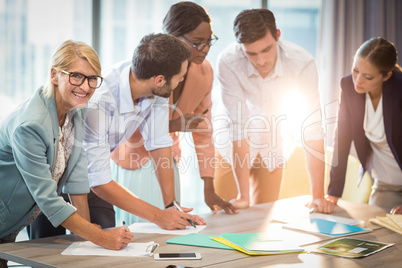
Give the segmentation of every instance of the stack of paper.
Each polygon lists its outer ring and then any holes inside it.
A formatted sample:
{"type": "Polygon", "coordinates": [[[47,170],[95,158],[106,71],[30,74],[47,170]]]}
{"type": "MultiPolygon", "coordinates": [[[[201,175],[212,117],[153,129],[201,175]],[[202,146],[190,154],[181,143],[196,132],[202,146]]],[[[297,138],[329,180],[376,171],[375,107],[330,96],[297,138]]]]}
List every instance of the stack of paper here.
{"type": "Polygon", "coordinates": [[[220,237],[212,237],[210,238],[225,245],[249,255],[266,255],[279,254],[298,253],[306,251],[290,241],[278,240],[270,240],[267,234],[261,233],[245,233],[241,234],[233,233],[222,233],[220,237]]]}
{"type": "Polygon", "coordinates": [[[402,215],[400,214],[386,214],[386,217],[378,217],[378,216],[374,219],[375,218],[370,219],[370,222],[373,223],[380,225],[391,230],[400,234],[402,234],[402,215]]]}

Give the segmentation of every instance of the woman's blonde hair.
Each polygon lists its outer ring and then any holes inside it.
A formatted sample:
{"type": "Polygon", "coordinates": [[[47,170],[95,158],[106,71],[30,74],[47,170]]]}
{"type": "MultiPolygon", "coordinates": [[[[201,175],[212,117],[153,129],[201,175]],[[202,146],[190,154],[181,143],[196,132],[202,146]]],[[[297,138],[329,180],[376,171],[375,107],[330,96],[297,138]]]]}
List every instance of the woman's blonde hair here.
{"type": "Polygon", "coordinates": [[[53,96],[55,91],[55,86],[51,80],[51,69],[54,68],[59,71],[62,70],[68,70],[71,65],[78,59],[82,59],[86,60],[99,76],[101,76],[101,66],[100,61],[97,54],[94,49],[90,46],[83,42],[75,41],[71,40],[67,40],[60,45],[56,50],[51,58],[49,66],[50,66],[46,85],[44,86],[43,94],[49,98],[53,96]]]}

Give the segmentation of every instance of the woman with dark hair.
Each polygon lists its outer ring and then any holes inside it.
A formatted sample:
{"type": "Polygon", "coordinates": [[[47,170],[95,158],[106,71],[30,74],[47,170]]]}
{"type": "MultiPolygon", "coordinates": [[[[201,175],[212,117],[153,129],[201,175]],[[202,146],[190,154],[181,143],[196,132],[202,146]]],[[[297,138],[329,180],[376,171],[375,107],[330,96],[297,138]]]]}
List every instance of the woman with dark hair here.
{"type": "MultiPolygon", "coordinates": [[[[32,222],[42,212],[56,228],[60,225],[70,230],[76,234],[103,247],[116,250],[126,247],[133,237],[132,233],[126,232],[123,227],[107,231],[102,230],[97,226],[90,223],[87,196],[89,189],[86,155],[82,146],[84,131],[84,112],[79,109],[84,107],[102,82],[100,61],[95,51],[85,43],[69,40],[62,43],[53,54],[48,71],[48,80],[46,85],[36,90],[32,97],[21,105],[0,123],[0,243],[13,242],[20,230],[32,222]],[[59,196],[62,190],[69,195],[72,206],[59,196]]],[[[6,261],[0,259],[0,267],[7,266],[6,261]]]]}
{"type": "MultiPolygon", "coordinates": [[[[180,181],[177,163],[180,159],[179,132],[192,132],[196,152],[198,157],[200,174],[204,182],[204,189],[205,201],[215,214],[218,206],[222,208],[228,213],[237,212],[231,204],[221,199],[215,192],[213,184],[214,168],[213,162],[214,154],[214,148],[212,135],[211,114],[212,103],[211,98],[211,93],[213,81],[213,71],[210,63],[205,59],[211,47],[218,38],[211,31],[211,20],[204,8],[192,2],[180,2],[172,6],[163,20],[163,28],[166,33],[176,36],[188,45],[192,53],[187,73],[184,79],[173,91],[169,99],[171,110],[169,127],[174,143],[172,149],[175,161],[175,185],[176,199],[180,200],[180,181]]],[[[143,200],[161,208],[165,207],[163,200],[163,194],[160,190],[148,152],[144,149],[141,133],[137,130],[127,142],[113,151],[112,156],[113,161],[112,166],[113,174],[117,181],[129,189],[143,200]]],[[[141,219],[117,208],[116,213],[116,221],[124,220],[130,223],[142,221],[141,219]]],[[[162,165],[164,163],[156,163],[162,165]]]]}
{"type": "Polygon", "coordinates": [[[364,172],[370,172],[374,181],[369,203],[379,206],[388,211],[402,203],[402,80],[401,68],[397,65],[397,52],[393,44],[383,38],[374,38],[365,42],[357,51],[355,56],[351,75],[341,78],[341,92],[338,122],[335,137],[333,161],[338,161],[337,165],[333,164],[330,175],[330,182],[328,190],[328,199],[335,203],[342,195],[344,187],[348,156],[352,140],[355,147],[364,172]]]}

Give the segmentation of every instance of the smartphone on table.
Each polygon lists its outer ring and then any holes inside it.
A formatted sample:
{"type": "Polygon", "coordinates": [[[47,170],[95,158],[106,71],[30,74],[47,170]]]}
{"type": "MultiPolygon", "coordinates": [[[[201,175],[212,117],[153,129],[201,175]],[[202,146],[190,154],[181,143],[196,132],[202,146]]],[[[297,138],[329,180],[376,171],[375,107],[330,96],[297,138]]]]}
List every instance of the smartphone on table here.
{"type": "Polygon", "coordinates": [[[201,254],[199,253],[155,253],[154,255],[154,259],[157,260],[197,260],[201,259],[201,254]]]}

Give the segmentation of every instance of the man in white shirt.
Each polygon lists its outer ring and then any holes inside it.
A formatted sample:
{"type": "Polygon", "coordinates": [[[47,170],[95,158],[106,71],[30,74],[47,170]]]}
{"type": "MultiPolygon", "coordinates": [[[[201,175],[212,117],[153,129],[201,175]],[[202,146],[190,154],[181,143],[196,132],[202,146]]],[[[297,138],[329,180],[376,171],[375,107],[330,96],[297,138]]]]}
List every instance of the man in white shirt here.
{"type": "MultiPolygon", "coordinates": [[[[114,213],[108,214],[107,210],[113,210],[113,205],[152,222],[165,229],[184,229],[192,221],[197,224],[206,224],[201,217],[187,214],[191,209],[183,208],[184,213],[172,207],[162,210],[143,201],[112,179],[110,164],[110,153],[120,144],[125,143],[139,126],[144,140],[145,147],[149,152],[154,162],[156,173],[162,192],[165,206],[169,206],[175,199],[173,166],[171,150],[172,140],[169,135],[169,115],[168,98],[172,91],[185,76],[188,64],[188,60],[191,54],[185,43],[175,37],[164,34],[151,34],[144,37],[134,52],[133,61],[126,61],[115,65],[104,73],[104,81],[101,87],[97,90],[89,103],[85,131],[84,146],[88,160],[89,181],[92,191],[98,196],[110,203],[109,207],[97,208],[95,214],[102,214],[114,223],[114,213]]],[[[91,196],[89,200],[90,209],[97,206],[96,196],[91,196]]]]}
{"type": "Polygon", "coordinates": [[[216,170],[215,179],[216,188],[221,196],[234,198],[231,202],[238,208],[245,208],[252,204],[256,204],[278,200],[284,165],[294,149],[295,140],[301,140],[306,151],[307,163],[311,181],[313,198],[309,206],[319,212],[329,212],[332,204],[324,199],[324,135],[321,118],[317,68],[313,57],[301,47],[285,41],[279,41],[281,31],[277,29],[273,13],[266,9],[243,10],[235,19],[234,29],[237,42],[230,45],[218,56],[217,75],[221,88],[222,105],[220,110],[225,117],[215,117],[216,148],[222,161],[216,170]],[[231,187],[235,178],[238,187],[231,187]],[[228,164],[232,167],[224,169],[223,164],[228,164]],[[231,194],[220,192],[221,187],[225,192],[232,191],[231,194]]]}

